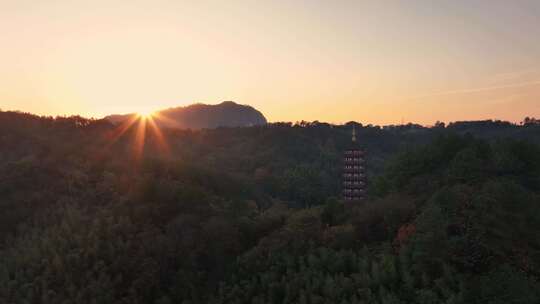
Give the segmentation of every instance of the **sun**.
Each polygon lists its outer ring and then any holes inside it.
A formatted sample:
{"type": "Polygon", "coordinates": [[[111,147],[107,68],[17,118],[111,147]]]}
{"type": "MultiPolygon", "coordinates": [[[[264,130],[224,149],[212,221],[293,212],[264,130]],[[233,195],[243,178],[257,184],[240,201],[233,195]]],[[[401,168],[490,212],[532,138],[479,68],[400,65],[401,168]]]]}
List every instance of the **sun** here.
{"type": "Polygon", "coordinates": [[[137,114],[140,118],[147,119],[152,117],[154,113],[154,111],[148,111],[142,110],[144,111],[138,111],[137,114]]]}
{"type": "Polygon", "coordinates": [[[145,152],[145,146],[149,147],[153,153],[155,152],[162,153],[162,155],[169,156],[171,151],[166,135],[167,133],[162,131],[160,122],[167,122],[167,118],[161,115],[160,111],[148,111],[140,110],[130,115],[129,118],[117,125],[117,127],[107,137],[109,142],[105,145],[103,153],[122,137],[127,134],[133,137],[131,141],[132,145],[132,159],[138,162],[142,159],[145,152]]]}

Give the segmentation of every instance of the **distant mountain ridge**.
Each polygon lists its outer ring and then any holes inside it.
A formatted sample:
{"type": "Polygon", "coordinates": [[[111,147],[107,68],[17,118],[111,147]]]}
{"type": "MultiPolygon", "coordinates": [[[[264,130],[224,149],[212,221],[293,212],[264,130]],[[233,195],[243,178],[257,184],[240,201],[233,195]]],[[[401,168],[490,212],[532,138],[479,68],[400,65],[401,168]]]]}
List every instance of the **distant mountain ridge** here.
{"type": "MultiPolygon", "coordinates": [[[[154,114],[154,121],[161,127],[198,129],[224,127],[241,127],[248,126],[263,125],[268,122],[262,113],[249,105],[241,105],[231,101],[225,101],[219,104],[211,105],[199,103],[183,107],[176,107],[158,111],[154,114]]],[[[136,115],[138,115],[134,113],[122,115],[111,115],[104,118],[114,123],[120,123],[136,115]]]]}

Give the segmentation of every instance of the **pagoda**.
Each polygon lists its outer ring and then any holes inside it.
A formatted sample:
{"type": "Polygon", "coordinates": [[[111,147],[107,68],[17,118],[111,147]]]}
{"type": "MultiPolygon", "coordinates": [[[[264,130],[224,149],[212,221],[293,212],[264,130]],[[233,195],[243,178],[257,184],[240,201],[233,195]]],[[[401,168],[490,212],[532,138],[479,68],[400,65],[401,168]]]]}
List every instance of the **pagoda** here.
{"type": "Polygon", "coordinates": [[[357,202],[365,199],[366,191],[365,159],[365,151],[359,147],[356,137],[356,131],[353,125],[352,136],[352,140],[349,146],[344,152],[343,165],[343,189],[342,194],[344,202],[357,202]]]}

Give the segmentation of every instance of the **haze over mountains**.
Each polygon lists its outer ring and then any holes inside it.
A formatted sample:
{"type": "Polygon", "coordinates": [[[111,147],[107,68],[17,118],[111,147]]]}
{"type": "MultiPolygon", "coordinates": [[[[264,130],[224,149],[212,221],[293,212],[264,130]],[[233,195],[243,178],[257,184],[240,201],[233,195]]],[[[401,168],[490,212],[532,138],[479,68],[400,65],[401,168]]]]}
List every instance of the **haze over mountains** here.
{"type": "MultiPolygon", "coordinates": [[[[183,107],[178,107],[157,111],[154,115],[156,124],[161,127],[198,129],[224,127],[239,127],[261,125],[265,125],[267,121],[263,114],[254,108],[248,105],[241,105],[231,101],[225,101],[217,105],[195,104],[183,107]]],[[[122,115],[111,115],[104,118],[114,123],[120,123],[138,114],[133,113],[122,115]]]]}

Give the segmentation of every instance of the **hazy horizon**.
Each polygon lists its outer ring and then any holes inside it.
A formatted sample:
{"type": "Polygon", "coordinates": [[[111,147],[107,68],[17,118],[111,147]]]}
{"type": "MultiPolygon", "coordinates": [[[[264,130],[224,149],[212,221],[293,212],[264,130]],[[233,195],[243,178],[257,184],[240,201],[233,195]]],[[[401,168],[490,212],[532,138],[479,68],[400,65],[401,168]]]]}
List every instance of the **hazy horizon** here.
{"type": "Polygon", "coordinates": [[[383,125],[411,122],[429,125],[437,121],[497,119],[519,122],[526,116],[540,116],[540,41],[533,38],[540,35],[540,1],[409,1],[405,3],[390,1],[277,1],[258,3],[247,1],[141,1],[134,4],[130,1],[57,1],[46,3],[21,0],[0,2],[0,42],[3,50],[0,60],[0,109],[25,111],[41,115],[79,115],[98,118],[106,115],[155,110],[198,103],[215,104],[228,100],[250,105],[263,113],[269,121],[324,121],[334,123],[353,121],[383,125]]]}
{"type": "MultiPolygon", "coordinates": [[[[437,119],[430,123],[425,123],[414,121],[409,121],[404,119],[398,122],[384,123],[375,123],[351,119],[346,121],[328,121],[319,119],[309,120],[302,119],[294,120],[278,120],[272,121],[268,120],[268,123],[299,123],[303,121],[310,122],[317,121],[321,123],[327,123],[335,125],[343,125],[352,122],[368,125],[368,124],[381,126],[417,124],[427,127],[431,127],[435,125],[435,123],[442,122],[446,124],[467,121],[484,121],[488,120],[497,121],[497,120],[506,121],[516,124],[521,124],[526,117],[533,118],[538,118],[533,115],[525,115],[522,119],[514,120],[509,120],[494,118],[471,119],[457,120],[437,120],[437,119]]],[[[134,111],[119,113],[111,113],[100,116],[85,115],[80,113],[62,114],[53,114],[55,113],[45,114],[36,113],[15,109],[6,109],[0,108],[0,111],[29,113],[35,115],[49,117],[47,116],[56,117],[60,117],[79,116],[90,119],[106,119],[110,116],[141,115],[146,115],[176,108],[199,104],[210,105],[217,105],[223,102],[212,103],[214,104],[197,102],[192,104],[175,107],[171,107],[160,109],[156,109],[155,111],[147,112],[143,111],[139,113],[134,111]]],[[[252,106],[248,104],[239,104],[246,106],[252,106]]],[[[167,116],[159,115],[163,118],[167,116]]],[[[260,112],[266,117],[263,112],[260,112]]]]}

